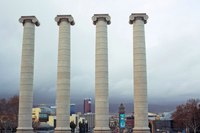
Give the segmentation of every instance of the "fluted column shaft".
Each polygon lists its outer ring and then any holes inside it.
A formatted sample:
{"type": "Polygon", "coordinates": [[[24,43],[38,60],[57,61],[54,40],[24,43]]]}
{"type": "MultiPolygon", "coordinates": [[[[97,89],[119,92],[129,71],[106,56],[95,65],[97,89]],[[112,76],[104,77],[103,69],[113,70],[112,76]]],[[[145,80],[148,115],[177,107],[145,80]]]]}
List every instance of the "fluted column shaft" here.
{"type": "Polygon", "coordinates": [[[108,55],[107,36],[107,24],[110,24],[110,17],[106,14],[97,14],[93,16],[93,21],[95,25],[96,23],[96,49],[95,75],[95,126],[94,131],[95,133],[106,132],[110,132],[109,123],[109,107],[108,80],[108,55]]]}
{"type": "Polygon", "coordinates": [[[24,27],[23,36],[22,52],[21,63],[20,87],[19,100],[19,107],[18,124],[17,133],[32,133],[32,115],[33,95],[33,85],[34,65],[34,47],[35,29],[35,25],[39,26],[39,23],[37,19],[33,16],[23,16],[18,20],[22,23],[24,27]]]}
{"type": "Polygon", "coordinates": [[[95,67],[96,65],[95,78],[95,89],[96,87],[95,94],[95,102],[96,124],[97,127],[107,127],[108,123],[108,110],[109,112],[108,105],[108,65],[107,38],[107,26],[106,22],[102,21],[99,20],[96,25],[96,60],[95,67]]]}
{"type": "Polygon", "coordinates": [[[135,133],[149,133],[150,131],[148,125],[148,110],[147,91],[147,83],[146,64],[146,56],[145,45],[145,41],[144,24],[146,23],[148,16],[145,14],[132,14],[130,17],[130,21],[131,25],[133,22],[133,38],[134,50],[133,48],[134,56],[133,54],[134,58],[134,121],[135,121],[134,125],[134,129],[133,129],[135,133]]]}
{"type": "Polygon", "coordinates": [[[71,22],[70,20],[72,17],[68,15],[58,15],[55,19],[59,26],[59,39],[58,54],[57,83],[56,105],[56,125],[55,132],[58,133],[62,133],[71,132],[70,125],[70,28],[71,22]]]}

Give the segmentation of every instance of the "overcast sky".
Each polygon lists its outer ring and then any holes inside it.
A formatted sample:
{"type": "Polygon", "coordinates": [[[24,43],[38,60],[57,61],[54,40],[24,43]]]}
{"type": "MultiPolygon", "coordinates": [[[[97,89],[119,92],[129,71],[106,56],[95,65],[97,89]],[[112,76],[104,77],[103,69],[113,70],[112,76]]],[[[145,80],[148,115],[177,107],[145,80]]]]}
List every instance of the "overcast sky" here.
{"type": "Polygon", "coordinates": [[[91,17],[95,14],[108,13],[111,17],[111,25],[108,26],[109,78],[109,93],[111,101],[122,102],[133,102],[133,96],[133,32],[132,25],[128,24],[130,13],[146,13],[149,17],[148,21],[145,27],[147,62],[148,90],[148,97],[150,102],[155,103],[156,101],[163,102],[185,101],[190,98],[200,98],[200,13],[200,0],[105,0],[34,0],[30,1],[26,0],[0,0],[0,53],[0,97],[10,96],[19,93],[19,84],[23,28],[22,24],[18,22],[19,17],[27,15],[33,15],[37,17],[41,24],[35,31],[35,43],[34,100],[35,103],[54,103],[56,90],[57,62],[58,40],[58,27],[54,19],[56,15],[70,14],[74,17],[75,25],[71,27],[71,96],[72,102],[77,102],[86,97],[94,97],[95,47],[95,27],[92,22],[91,17]]]}

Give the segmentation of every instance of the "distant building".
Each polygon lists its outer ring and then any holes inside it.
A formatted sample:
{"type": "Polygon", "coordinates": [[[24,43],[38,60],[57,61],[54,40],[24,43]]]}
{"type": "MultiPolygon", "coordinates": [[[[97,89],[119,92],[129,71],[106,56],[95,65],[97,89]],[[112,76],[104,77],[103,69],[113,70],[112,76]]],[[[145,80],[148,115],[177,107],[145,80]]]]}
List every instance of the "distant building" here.
{"type": "Polygon", "coordinates": [[[82,115],[84,116],[86,121],[87,121],[88,125],[89,132],[90,131],[92,131],[95,126],[95,114],[93,113],[89,113],[82,115]]]}
{"type": "Polygon", "coordinates": [[[119,127],[119,115],[117,114],[113,114],[115,115],[111,115],[109,119],[109,127],[110,127],[112,132],[118,132],[118,128],[116,127],[119,127]]]}
{"type": "Polygon", "coordinates": [[[84,101],[84,113],[91,113],[91,98],[85,98],[84,101]]]}
{"type": "Polygon", "coordinates": [[[40,105],[40,106],[33,108],[32,109],[32,118],[33,122],[47,123],[46,124],[46,126],[53,127],[54,127],[54,124],[55,114],[54,110],[53,110],[49,107],[45,105],[40,105]]]}
{"type": "Polygon", "coordinates": [[[175,111],[170,111],[172,112],[163,112],[163,113],[158,115],[153,113],[150,113],[148,114],[149,118],[149,125],[152,133],[169,133],[173,132],[174,128],[173,122],[171,117],[173,112],[175,111]]]}
{"type": "MultiPolygon", "coordinates": [[[[76,114],[76,104],[70,104],[70,115],[75,114],[76,114]]],[[[51,110],[55,112],[56,114],[56,106],[50,106],[51,110]]]]}
{"type": "Polygon", "coordinates": [[[71,115],[76,113],[76,109],[75,106],[76,108],[75,104],[70,104],[70,115],[71,115]]]}
{"type": "Polygon", "coordinates": [[[134,116],[133,115],[131,116],[126,117],[126,126],[128,129],[132,129],[134,126],[134,116]]]}
{"type": "Polygon", "coordinates": [[[148,112],[148,120],[151,121],[152,120],[156,120],[157,119],[159,115],[155,113],[148,112]]]}
{"type": "Polygon", "coordinates": [[[172,114],[174,113],[174,109],[173,111],[167,112],[163,112],[160,117],[161,120],[172,120],[172,114]]]}
{"type": "Polygon", "coordinates": [[[151,129],[152,133],[169,133],[173,132],[173,124],[172,120],[153,120],[151,123],[151,129]]]}

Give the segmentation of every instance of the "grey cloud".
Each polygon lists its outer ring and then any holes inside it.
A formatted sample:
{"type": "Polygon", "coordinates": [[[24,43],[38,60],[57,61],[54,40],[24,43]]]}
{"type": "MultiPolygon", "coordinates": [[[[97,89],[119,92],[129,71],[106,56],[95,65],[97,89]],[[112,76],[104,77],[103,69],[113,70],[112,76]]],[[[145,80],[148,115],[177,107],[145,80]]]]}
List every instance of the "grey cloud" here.
{"type": "Polygon", "coordinates": [[[105,3],[95,0],[79,1],[49,1],[45,0],[41,1],[37,0],[30,2],[25,0],[13,2],[2,0],[0,6],[1,11],[0,14],[2,19],[0,22],[0,62],[1,67],[0,72],[1,76],[0,81],[1,96],[10,95],[19,92],[19,86],[21,51],[23,27],[18,21],[19,17],[23,15],[34,15],[41,21],[41,26],[35,29],[35,62],[34,85],[34,98],[35,102],[55,102],[57,66],[58,27],[53,18],[58,14],[72,14],[76,22],[75,26],[71,27],[71,80],[71,87],[72,101],[77,101],[85,97],[94,97],[94,74],[95,52],[95,27],[92,23],[91,17],[95,13],[109,13],[111,17],[111,25],[108,26],[109,57],[110,101],[133,101],[133,81],[132,34],[132,25],[128,25],[128,17],[133,12],[147,12],[149,19],[147,24],[145,25],[147,54],[148,90],[150,101],[156,101],[155,99],[161,98],[166,101],[169,98],[174,100],[177,99],[185,100],[190,97],[196,97],[200,94],[198,90],[200,87],[198,81],[200,74],[199,70],[200,64],[198,60],[200,56],[199,52],[200,18],[198,13],[199,9],[197,6],[200,2],[193,2],[181,1],[175,2],[172,0],[165,2],[156,0],[149,2],[148,0],[123,2],[125,1],[106,1],[105,3]],[[46,96],[42,96],[45,92],[46,96]]]}

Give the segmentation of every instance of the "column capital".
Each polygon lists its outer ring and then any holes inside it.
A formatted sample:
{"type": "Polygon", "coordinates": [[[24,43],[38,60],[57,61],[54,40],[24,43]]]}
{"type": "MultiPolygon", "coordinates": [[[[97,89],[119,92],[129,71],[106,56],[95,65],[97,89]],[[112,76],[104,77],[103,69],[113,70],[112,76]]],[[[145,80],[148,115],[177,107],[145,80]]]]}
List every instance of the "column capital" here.
{"type": "Polygon", "coordinates": [[[129,24],[133,24],[136,20],[143,20],[145,25],[147,23],[148,15],[145,14],[147,13],[132,13],[129,18],[129,24]]]}
{"type": "Polygon", "coordinates": [[[23,23],[23,26],[25,22],[30,22],[36,25],[37,26],[41,25],[40,24],[40,23],[36,17],[34,16],[21,16],[21,18],[19,20],[20,23],[23,23]]]}
{"type": "Polygon", "coordinates": [[[99,19],[100,20],[104,20],[108,25],[112,22],[110,21],[111,19],[109,15],[110,14],[94,14],[94,16],[92,18],[93,23],[95,26],[99,19]]]}
{"type": "Polygon", "coordinates": [[[57,23],[59,25],[61,21],[66,21],[72,25],[76,24],[75,23],[73,17],[70,15],[57,15],[55,18],[55,20],[57,23]]]}

